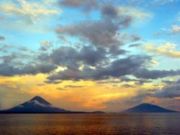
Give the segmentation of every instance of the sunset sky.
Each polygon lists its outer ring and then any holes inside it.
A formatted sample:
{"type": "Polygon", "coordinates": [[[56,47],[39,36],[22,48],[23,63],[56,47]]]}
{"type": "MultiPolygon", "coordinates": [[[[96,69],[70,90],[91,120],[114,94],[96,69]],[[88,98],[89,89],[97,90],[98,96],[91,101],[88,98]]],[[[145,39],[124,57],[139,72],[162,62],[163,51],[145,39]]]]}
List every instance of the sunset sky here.
{"type": "Polygon", "coordinates": [[[180,0],[1,0],[0,3],[0,109],[8,108],[23,102],[37,95],[44,97],[55,106],[71,110],[88,111],[102,110],[103,111],[120,111],[144,102],[152,103],[180,111],[180,0]]]}

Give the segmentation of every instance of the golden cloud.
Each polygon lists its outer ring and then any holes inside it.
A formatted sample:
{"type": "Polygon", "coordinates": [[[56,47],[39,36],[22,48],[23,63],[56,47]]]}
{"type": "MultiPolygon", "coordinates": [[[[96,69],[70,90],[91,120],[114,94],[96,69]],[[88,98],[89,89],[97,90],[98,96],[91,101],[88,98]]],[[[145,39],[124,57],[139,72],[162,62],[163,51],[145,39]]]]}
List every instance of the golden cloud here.
{"type": "Polygon", "coordinates": [[[163,44],[162,44],[158,47],[156,47],[157,45],[153,43],[146,43],[144,48],[145,48],[146,51],[156,54],[165,56],[175,58],[180,58],[180,51],[178,50],[176,50],[176,44],[168,42],[163,44]]]}
{"type": "Polygon", "coordinates": [[[40,17],[49,15],[53,15],[61,13],[61,12],[55,9],[50,8],[48,5],[50,3],[45,2],[43,3],[33,2],[29,2],[26,0],[18,0],[18,4],[21,6],[18,6],[14,3],[9,3],[5,4],[5,3],[0,5],[0,11],[7,14],[14,15],[22,17],[25,17],[33,23],[40,17]]]}

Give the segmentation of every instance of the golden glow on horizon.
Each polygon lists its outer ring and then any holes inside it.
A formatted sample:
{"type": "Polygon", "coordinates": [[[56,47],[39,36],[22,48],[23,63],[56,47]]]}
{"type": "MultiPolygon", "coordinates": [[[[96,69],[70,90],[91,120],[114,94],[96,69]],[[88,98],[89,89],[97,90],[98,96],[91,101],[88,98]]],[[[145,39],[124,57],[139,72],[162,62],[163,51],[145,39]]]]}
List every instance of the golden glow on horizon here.
{"type": "Polygon", "coordinates": [[[51,102],[57,106],[73,110],[106,110],[107,108],[106,103],[117,100],[122,101],[138,95],[139,92],[150,90],[157,88],[157,90],[165,85],[161,84],[157,85],[155,85],[152,83],[144,83],[143,85],[139,85],[132,81],[128,83],[120,82],[119,81],[119,85],[114,85],[112,81],[112,83],[110,83],[112,80],[106,83],[101,83],[94,81],[63,81],[59,83],[55,84],[49,84],[44,82],[46,79],[47,75],[45,74],[39,74],[34,76],[32,75],[21,76],[7,77],[0,77],[0,82],[1,86],[3,84],[9,87],[9,89],[12,89],[18,93],[19,91],[24,92],[28,94],[30,99],[33,96],[40,95],[46,98],[51,102]],[[127,84],[131,87],[126,87],[125,84],[127,84]]]}

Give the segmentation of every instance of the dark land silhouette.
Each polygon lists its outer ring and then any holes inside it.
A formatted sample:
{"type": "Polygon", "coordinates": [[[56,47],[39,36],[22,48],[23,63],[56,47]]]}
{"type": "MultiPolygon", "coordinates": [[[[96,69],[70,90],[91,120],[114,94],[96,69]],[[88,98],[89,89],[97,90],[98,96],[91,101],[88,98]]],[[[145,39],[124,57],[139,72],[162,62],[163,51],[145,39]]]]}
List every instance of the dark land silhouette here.
{"type": "Polygon", "coordinates": [[[167,113],[176,112],[176,111],[164,108],[156,105],[147,103],[143,103],[143,104],[138,105],[134,107],[128,109],[122,112],[129,113],[167,113]]]}
{"type": "MultiPolygon", "coordinates": [[[[77,111],[67,110],[63,108],[59,108],[54,106],[43,98],[39,96],[35,96],[35,97],[21,104],[9,109],[3,110],[0,111],[0,113],[100,113],[98,114],[105,113],[102,111],[87,112],[77,111]]],[[[144,104],[141,104],[131,108],[124,111],[122,112],[125,113],[165,113],[176,112],[176,111],[168,109],[155,105],[147,103],[142,103],[144,104]]]]}

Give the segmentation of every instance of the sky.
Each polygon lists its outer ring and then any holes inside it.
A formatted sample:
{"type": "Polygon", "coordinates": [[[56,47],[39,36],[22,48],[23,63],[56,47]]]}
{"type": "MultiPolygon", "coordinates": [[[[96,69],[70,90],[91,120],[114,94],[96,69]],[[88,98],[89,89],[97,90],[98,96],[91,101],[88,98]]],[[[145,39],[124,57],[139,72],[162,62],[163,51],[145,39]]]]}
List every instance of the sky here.
{"type": "Polygon", "coordinates": [[[180,111],[180,18],[180,0],[87,0],[1,0],[0,3],[0,109],[10,108],[31,98],[38,95],[43,97],[56,106],[70,110],[87,111],[95,111],[99,110],[103,111],[116,112],[120,111],[141,103],[151,103],[172,109],[180,111]]]}

